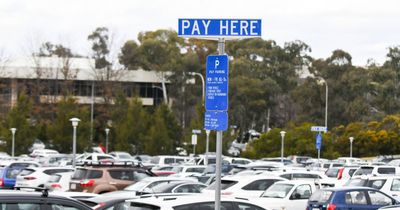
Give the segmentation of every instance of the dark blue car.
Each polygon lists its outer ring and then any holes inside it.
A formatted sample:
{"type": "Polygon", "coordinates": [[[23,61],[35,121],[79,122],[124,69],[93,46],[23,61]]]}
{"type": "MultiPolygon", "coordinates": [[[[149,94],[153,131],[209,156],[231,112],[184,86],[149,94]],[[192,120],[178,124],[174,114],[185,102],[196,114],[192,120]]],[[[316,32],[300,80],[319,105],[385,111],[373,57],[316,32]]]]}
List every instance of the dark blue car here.
{"type": "Polygon", "coordinates": [[[306,210],[371,210],[375,210],[381,207],[390,205],[399,204],[397,200],[390,196],[376,189],[364,187],[342,187],[340,188],[325,188],[317,191],[310,197],[308,201],[306,210]]]}
{"type": "Polygon", "coordinates": [[[0,173],[0,188],[14,188],[16,180],[16,176],[24,169],[27,167],[39,167],[40,165],[36,163],[32,162],[15,162],[13,163],[12,163],[8,166],[3,168],[0,173]]]}

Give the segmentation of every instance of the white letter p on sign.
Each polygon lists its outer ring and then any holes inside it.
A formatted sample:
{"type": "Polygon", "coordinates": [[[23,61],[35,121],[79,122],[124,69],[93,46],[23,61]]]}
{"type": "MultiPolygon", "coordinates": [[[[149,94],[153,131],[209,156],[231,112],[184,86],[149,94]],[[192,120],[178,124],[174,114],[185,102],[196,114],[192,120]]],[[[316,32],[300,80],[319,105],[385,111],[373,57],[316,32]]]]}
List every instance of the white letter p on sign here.
{"type": "Polygon", "coordinates": [[[217,67],[218,67],[220,63],[219,60],[215,60],[215,68],[213,69],[217,69],[217,67]]]}

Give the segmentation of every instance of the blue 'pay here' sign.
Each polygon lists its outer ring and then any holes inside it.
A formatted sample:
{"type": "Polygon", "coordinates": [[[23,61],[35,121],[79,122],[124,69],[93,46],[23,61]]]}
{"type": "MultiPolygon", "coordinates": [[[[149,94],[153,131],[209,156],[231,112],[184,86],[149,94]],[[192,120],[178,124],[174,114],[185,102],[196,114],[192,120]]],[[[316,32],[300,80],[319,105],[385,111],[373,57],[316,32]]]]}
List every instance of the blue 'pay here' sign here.
{"type": "Polygon", "coordinates": [[[205,107],[207,111],[227,111],[228,107],[228,61],[228,55],[211,55],[207,57],[206,70],[206,82],[205,87],[206,85],[205,107]]]}
{"type": "Polygon", "coordinates": [[[261,19],[178,19],[178,35],[184,37],[244,37],[242,38],[251,37],[261,37],[261,19]]]}

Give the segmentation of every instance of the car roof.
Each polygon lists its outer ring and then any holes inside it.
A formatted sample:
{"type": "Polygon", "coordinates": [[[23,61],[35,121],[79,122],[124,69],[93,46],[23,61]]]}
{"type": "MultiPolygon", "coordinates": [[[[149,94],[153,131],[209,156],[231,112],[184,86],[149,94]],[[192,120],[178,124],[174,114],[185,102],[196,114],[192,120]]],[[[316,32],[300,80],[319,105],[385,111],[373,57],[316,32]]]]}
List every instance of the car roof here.
{"type": "Polygon", "coordinates": [[[221,178],[221,180],[234,181],[242,181],[246,180],[247,181],[263,179],[280,179],[284,180],[286,179],[276,175],[269,176],[261,175],[248,175],[238,176],[234,175],[232,176],[226,176],[221,178]]]}
{"type": "Polygon", "coordinates": [[[322,188],[321,190],[338,191],[344,191],[361,190],[367,190],[380,191],[378,190],[370,187],[354,186],[345,186],[341,187],[334,187],[322,188]]]}
{"type": "Polygon", "coordinates": [[[45,198],[43,197],[54,198],[64,199],[75,200],[71,198],[66,196],[62,196],[61,194],[54,193],[49,191],[47,196],[42,196],[45,194],[41,192],[22,191],[18,190],[1,190],[0,193],[0,198],[3,199],[8,197],[12,198],[10,197],[23,198],[21,199],[28,198],[36,197],[39,198],[45,198]]]}

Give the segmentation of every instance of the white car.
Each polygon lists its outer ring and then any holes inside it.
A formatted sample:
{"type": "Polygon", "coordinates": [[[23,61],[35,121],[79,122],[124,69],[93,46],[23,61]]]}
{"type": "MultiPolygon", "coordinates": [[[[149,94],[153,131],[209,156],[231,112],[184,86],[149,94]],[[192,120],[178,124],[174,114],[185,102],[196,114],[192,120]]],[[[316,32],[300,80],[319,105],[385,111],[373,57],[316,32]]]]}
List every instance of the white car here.
{"type": "Polygon", "coordinates": [[[378,189],[383,192],[394,197],[395,199],[400,200],[400,176],[366,176],[358,178],[353,178],[346,183],[345,186],[363,186],[378,189]]]}
{"type": "Polygon", "coordinates": [[[103,194],[101,195],[108,196],[116,197],[121,196],[132,195],[132,197],[136,195],[136,192],[143,192],[145,189],[150,188],[150,189],[160,184],[168,182],[185,181],[198,181],[194,178],[181,178],[166,176],[168,177],[148,177],[141,180],[133,184],[126,187],[122,190],[120,190],[103,194]]]}
{"type": "Polygon", "coordinates": [[[48,181],[44,186],[45,188],[50,190],[53,191],[68,191],[69,189],[69,183],[74,172],[72,171],[70,172],[64,172],[58,173],[51,175],[48,181]]]}
{"type": "Polygon", "coordinates": [[[136,164],[139,162],[133,158],[129,153],[125,152],[118,151],[114,151],[107,154],[109,154],[110,155],[114,157],[115,157],[116,160],[121,161],[131,161],[135,163],[136,164]]]}
{"type": "MultiPolygon", "coordinates": [[[[131,210],[141,209],[145,209],[172,210],[191,210],[195,209],[208,210],[215,210],[215,196],[208,196],[194,195],[196,196],[188,195],[184,196],[156,196],[145,198],[127,200],[127,206],[129,206],[131,210]]],[[[221,209],[228,210],[232,210],[236,209],[241,210],[266,210],[266,208],[261,207],[243,199],[236,199],[236,198],[221,196],[221,209]]]]}
{"type": "Polygon", "coordinates": [[[173,166],[171,170],[177,174],[182,173],[196,173],[201,174],[205,172],[206,166],[204,165],[179,165],[177,166],[173,166]]]}
{"type": "Polygon", "coordinates": [[[77,157],[76,160],[77,163],[98,163],[102,161],[115,161],[116,159],[114,156],[106,154],[98,153],[89,153],[85,154],[82,154],[77,157]]]}
{"type": "Polygon", "coordinates": [[[293,210],[304,209],[307,205],[308,198],[316,191],[316,187],[314,182],[310,181],[298,180],[287,180],[285,181],[280,181],[275,183],[266,190],[259,198],[255,199],[250,199],[249,201],[258,205],[269,208],[273,210],[279,210],[283,209],[288,210],[293,210]]]}
{"type": "MultiPolygon", "coordinates": [[[[285,178],[269,175],[271,176],[260,176],[257,175],[253,176],[226,176],[221,179],[221,194],[243,198],[259,197],[266,189],[274,183],[278,181],[286,180],[285,178]]],[[[214,182],[202,191],[205,194],[214,194],[215,192],[216,183],[214,182]]]]}
{"type": "Polygon", "coordinates": [[[55,150],[47,149],[37,149],[33,151],[29,156],[34,157],[47,157],[51,155],[55,155],[59,154],[59,152],[55,150]]]}
{"type": "Polygon", "coordinates": [[[63,172],[70,172],[75,170],[73,168],[63,167],[47,167],[37,168],[29,167],[24,169],[20,172],[16,178],[15,188],[16,187],[44,187],[44,185],[49,179],[52,174],[63,172]]]}

